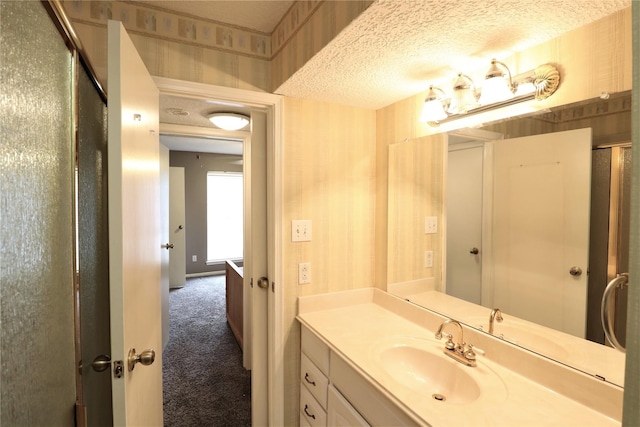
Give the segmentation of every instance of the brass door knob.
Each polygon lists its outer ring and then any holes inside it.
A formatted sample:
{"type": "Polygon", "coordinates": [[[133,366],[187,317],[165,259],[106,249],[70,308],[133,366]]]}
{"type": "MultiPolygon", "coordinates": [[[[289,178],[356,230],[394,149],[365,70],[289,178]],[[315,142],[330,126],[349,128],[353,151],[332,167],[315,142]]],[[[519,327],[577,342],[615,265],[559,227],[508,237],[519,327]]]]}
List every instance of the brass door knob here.
{"type": "Polygon", "coordinates": [[[133,370],[138,362],[145,366],[151,365],[155,359],[155,351],[150,349],[144,351],[137,355],[135,348],[131,348],[128,355],[128,367],[129,371],[133,371],[133,370]]]}

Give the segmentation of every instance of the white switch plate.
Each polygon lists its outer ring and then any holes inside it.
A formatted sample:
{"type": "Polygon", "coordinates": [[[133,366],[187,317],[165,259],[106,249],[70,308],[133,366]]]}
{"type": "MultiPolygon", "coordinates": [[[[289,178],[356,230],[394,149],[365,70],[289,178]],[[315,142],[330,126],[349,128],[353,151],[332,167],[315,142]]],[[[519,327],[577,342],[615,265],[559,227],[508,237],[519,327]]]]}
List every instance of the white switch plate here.
{"type": "Polygon", "coordinates": [[[311,265],[308,261],[307,263],[300,263],[299,265],[298,278],[298,283],[301,284],[307,284],[311,282],[311,265]]]}
{"type": "Polygon", "coordinates": [[[292,220],[291,241],[294,242],[298,242],[311,241],[312,235],[312,225],[311,220],[292,220]]]}
{"type": "Polygon", "coordinates": [[[192,255],[192,262],[197,262],[197,255],[192,255]]]}
{"type": "Polygon", "coordinates": [[[437,217],[435,216],[429,216],[425,217],[425,234],[434,234],[438,232],[438,224],[437,217]]]}
{"type": "Polygon", "coordinates": [[[432,268],[433,266],[433,251],[425,251],[425,268],[432,268]]]}

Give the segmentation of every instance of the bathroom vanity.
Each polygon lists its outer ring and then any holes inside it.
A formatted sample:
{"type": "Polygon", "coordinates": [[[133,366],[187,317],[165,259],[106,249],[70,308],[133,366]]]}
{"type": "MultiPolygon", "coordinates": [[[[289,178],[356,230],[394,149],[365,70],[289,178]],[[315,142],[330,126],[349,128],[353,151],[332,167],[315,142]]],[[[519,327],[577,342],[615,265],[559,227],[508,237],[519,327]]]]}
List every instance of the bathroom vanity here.
{"type": "Polygon", "coordinates": [[[465,326],[462,332],[448,324],[443,327],[445,338],[437,340],[434,334],[447,318],[374,288],[300,297],[297,318],[301,325],[300,425],[426,425],[435,426],[468,425],[484,426],[529,425],[549,425],[614,426],[621,424],[623,388],[614,385],[465,326]],[[445,343],[449,334],[455,342],[464,341],[475,346],[477,367],[468,366],[445,354],[445,343]]]}

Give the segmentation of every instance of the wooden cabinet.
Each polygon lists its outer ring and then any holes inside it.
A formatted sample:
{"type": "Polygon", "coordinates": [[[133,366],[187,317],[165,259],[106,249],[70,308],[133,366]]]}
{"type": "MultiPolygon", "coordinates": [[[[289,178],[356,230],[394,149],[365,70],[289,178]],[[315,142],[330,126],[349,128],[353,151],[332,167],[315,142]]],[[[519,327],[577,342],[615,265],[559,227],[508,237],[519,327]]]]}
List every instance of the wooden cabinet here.
{"type": "Polygon", "coordinates": [[[225,264],[226,282],[226,291],[225,295],[226,301],[226,311],[227,321],[235,337],[241,348],[243,348],[243,267],[236,265],[233,261],[227,260],[225,264]]]}

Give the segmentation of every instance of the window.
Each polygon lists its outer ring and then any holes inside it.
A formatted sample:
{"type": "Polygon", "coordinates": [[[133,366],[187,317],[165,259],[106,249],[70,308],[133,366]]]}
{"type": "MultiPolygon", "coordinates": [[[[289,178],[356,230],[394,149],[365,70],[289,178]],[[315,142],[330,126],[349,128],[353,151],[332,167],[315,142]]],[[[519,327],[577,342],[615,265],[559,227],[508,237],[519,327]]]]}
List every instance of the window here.
{"type": "Polygon", "coordinates": [[[208,172],[207,177],[207,263],[221,262],[227,259],[243,259],[243,177],[242,173],[224,172],[208,172]]]}

